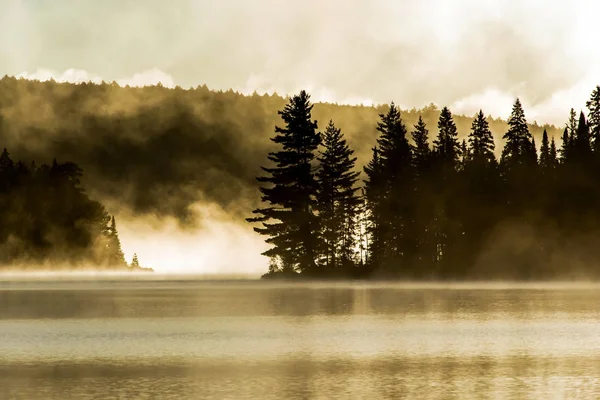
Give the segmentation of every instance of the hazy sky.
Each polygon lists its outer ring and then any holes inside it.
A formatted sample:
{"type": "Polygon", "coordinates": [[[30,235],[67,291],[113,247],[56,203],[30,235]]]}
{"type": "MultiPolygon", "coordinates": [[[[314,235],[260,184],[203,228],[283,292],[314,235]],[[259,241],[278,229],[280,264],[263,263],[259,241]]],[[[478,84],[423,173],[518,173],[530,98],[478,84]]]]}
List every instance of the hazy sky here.
{"type": "Polygon", "coordinates": [[[600,11],[600,5],[594,0],[571,1],[507,0],[307,0],[299,2],[276,0],[3,0],[0,4],[0,74],[72,80],[102,79],[132,84],[154,83],[159,80],[168,85],[194,86],[206,83],[210,88],[291,93],[303,88],[311,90],[314,99],[344,102],[396,102],[404,107],[421,106],[431,102],[452,107],[453,111],[471,114],[481,106],[487,114],[506,116],[516,95],[522,98],[529,120],[563,124],[571,107],[580,109],[596,84],[600,82],[600,54],[596,48],[600,40],[600,26],[594,20],[600,11]]]}

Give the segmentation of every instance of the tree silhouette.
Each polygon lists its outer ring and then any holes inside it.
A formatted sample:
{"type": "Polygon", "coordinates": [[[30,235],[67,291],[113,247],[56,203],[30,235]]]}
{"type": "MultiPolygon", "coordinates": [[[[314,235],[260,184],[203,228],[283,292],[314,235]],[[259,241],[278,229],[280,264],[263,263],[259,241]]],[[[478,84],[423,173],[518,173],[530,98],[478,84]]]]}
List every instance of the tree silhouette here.
{"type": "Polygon", "coordinates": [[[130,266],[130,268],[134,269],[138,269],[141,268],[139,262],[138,258],[137,253],[134,253],[130,266]]]}
{"type": "Polygon", "coordinates": [[[357,211],[360,201],[355,192],[359,189],[355,187],[360,172],[354,171],[356,159],[339,129],[330,121],[323,135],[323,142],[324,150],[318,159],[320,166],[317,176],[319,187],[317,195],[317,209],[319,213],[322,240],[324,248],[324,265],[333,268],[351,265],[355,260],[357,211]]]}
{"type": "Polygon", "coordinates": [[[385,251],[385,241],[387,224],[385,220],[386,216],[385,210],[386,190],[383,167],[377,147],[372,148],[372,160],[363,168],[368,178],[365,180],[366,216],[367,248],[367,261],[371,268],[375,269],[382,264],[385,251]]]}
{"type": "Polygon", "coordinates": [[[600,155],[600,86],[596,86],[591,95],[589,100],[585,103],[589,111],[588,115],[590,135],[591,135],[592,144],[595,154],[600,155]]]}
{"type": "Polygon", "coordinates": [[[377,123],[377,130],[380,134],[377,140],[383,182],[382,211],[383,218],[380,222],[382,228],[384,252],[379,259],[386,263],[383,266],[388,274],[398,274],[402,264],[407,262],[414,253],[414,236],[412,235],[413,223],[411,212],[411,201],[410,194],[413,190],[414,174],[411,149],[406,137],[407,133],[406,127],[402,121],[399,109],[391,102],[388,112],[380,115],[381,121],[377,123]]]}
{"type": "Polygon", "coordinates": [[[511,114],[508,120],[509,129],[503,137],[507,141],[502,153],[501,164],[506,172],[523,165],[530,165],[534,158],[535,148],[533,143],[533,139],[530,132],[520,100],[516,99],[511,114]]]}
{"type": "Polygon", "coordinates": [[[127,266],[122,249],[114,216],[111,216],[111,223],[108,232],[106,264],[110,268],[127,266]]]}
{"type": "MultiPolygon", "coordinates": [[[[103,206],[99,203],[90,199],[81,186],[83,172],[80,167],[71,162],[59,163],[55,158],[50,166],[45,164],[38,167],[32,161],[29,166],[20,160],[15,162],[11,159],[9,151],[5,148],[0,157],[0,241],[0,265],[4,268],[52,268],[56,269],[89,267],[98,268],[107,268],[108,247],[111,242],[120,250],[118,234],[103,206]]],[[[123,259],[121,263],[114,263],[109,267],[127,267],[123,259]]]]}
{"type": "Polygon", "coordinates": [[[548,131],[544,130],[540,150],[540,165],[545,172],[554,167],[554,162],[552,159],[551,150],[547,132],[548,131]]]}
{"type": "Polygon", "coordinates": [[[552,137],[550,147],[550,158],[551,166],[555,169],[558,164],[558,159],[557,150],[555,142],[554,137],[552,137]]]}
{"type": "Polygon", "coordinates": [[[262,254],[269,257],[278,257],[282,263],[281,267],[287,271],[303,271],[314,270],[318,244],[316,233],[319,231],[317,217],[314,212],[317,184],[312,163],[315,157],[315,152],[321,141],[317,128],[317,122],[311,119],[312,104],[310,104],[310,97],[304,90],[294,96],[279,114],[285,123],[285,127],[275,127],[276,135],[270,140],[281,146],[279,151],[271,152],[268,158],[275,166],[262,168],[269,176],[256,178],[259,182],[272,185],[261,187],[262,201],[268,203],[269,207],[256,209],[252,212],[261,216],[247,219],[251,222],[262,222],[262,227],[254,227],[255,231],[268,236],[267,243],[274,246],[262,254]]]}
{"type": "Polygon", "coordinates": [[[495,146],[492,134],[489,128],[489,125],[481,109],[475,116],[468,139],[469,147],[469,160],[476,165],[487,165],[496,161],[494,153],[495,149],[495,146]]]}

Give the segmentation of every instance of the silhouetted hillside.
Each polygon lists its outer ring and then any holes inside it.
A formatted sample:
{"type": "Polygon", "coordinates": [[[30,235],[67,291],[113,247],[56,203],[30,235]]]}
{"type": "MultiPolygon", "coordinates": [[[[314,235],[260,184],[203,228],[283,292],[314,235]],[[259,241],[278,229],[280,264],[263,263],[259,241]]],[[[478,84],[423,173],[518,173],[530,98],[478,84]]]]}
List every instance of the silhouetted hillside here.
{"type": "MultiPolygon", "coordinates": [[[[277,113],[288,100],[278,95],[261,95],[243,96],[232,91],[214,92],[204,86],[189,90],[169,89],[159,86],[139,88],[121,87],[115,84],[76,84],[34,81],[5,77],[0,80],[0,145],[7,147],[17,159],[51,162],[53,157],[70,160],[81,166],[86,175],[83,184],[92,197],[102,201],[114,201],[139,213],[155,213],[175,216],[185,224],[192,222],[187,207],[197,201],[215,201],[235,216],[246,216],[249,209],[259,204],[256,178],[267,153],[273,149],[273,144],[269,139],[280,119],[277,113]]],[[[323,131],[330,118],[341,128],[358,158],[356,166],[359,171],[371,159],[371,150],[377,139],[376,125],[379,113],[385,112],[387,106],[376,107],[348,106],[316,103],[312,116],[318,121],[319,131],[323,131]]],[[[438,108],[431,106],[421,110],[404,111],[401,115],[407,126],[413,126],[421,114],[431,131],[435,132],[439,115],[438,108]]],[[[490,127],[497,142],[497,149],[503,148],[500,139],[507,129],[506,122],[489,118],[490,127]]],[[[467,136],[473,116],[454,116],[460,139],[467,136]]],[[[534,136],[540,137],[544,127],[534,125],[529,127],[534,136]]],[[[548,127],[548,133],[559,139],[558,129],[548,127]]]]}

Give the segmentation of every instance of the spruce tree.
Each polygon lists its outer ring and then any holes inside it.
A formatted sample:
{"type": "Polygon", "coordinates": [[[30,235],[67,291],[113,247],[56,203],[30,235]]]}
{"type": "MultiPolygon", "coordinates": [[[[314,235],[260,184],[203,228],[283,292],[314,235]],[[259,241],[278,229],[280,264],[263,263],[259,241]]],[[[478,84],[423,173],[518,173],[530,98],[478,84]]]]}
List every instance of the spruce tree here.
{"type": "Polygon", "coordinates": [[[557,150],[555,142],[554,137],[552,137],[550,147],[550,160],[552,168],[556,168],[558,164],[558,159],[557,150]]]}
{"type": "Polygon", "coordinates": [[[432,227],[435,216],[434,188],[435,184],[433,181],[433,167],[434,159],[432,150],[429,143],[429,132],[426,125],[420,115],[418,121],[414,126],[412,134],[413,143],[412,147],[413,163],[416,178],[414,196],[414,221],[415,227],[416,249],[417,254],[414,258],[413,265],[414,270],[413,277],[423,276],[432,266],[435,259],[436,246],[435,239],[432,234],[432,227]]]}
{"type": "Polygon", "coordinates": [[[572,147],[572,142],[567,128],[565,128],[563,132],[562,138],[562,142],[561,147],[559,151],[560,157],[560,161],[562,164],[566,164],[570,158],[570,155],[572,147]]]}
{"type": "Polygon", "coordinates": [[[431,149],[429,143],[429,132],[421,116],[420,115],[418,120],[411,135],[414,143],[412,146],[413,162],[417,175],[419,175],[428,168],[431,162],[431,149]]]}
{"type": "Polygon", "coordinates": [[[299,95],[293,96],[283,110],[278,112],[286,126],[282,128],[277,126],[275,130],[276,134],[271,140],[280,146],[280,150],[269,153],[268,159],[276,165],[272,167],[261,167],[269,176],[258,177],[257,181],[269,185],[261,187],[262,201],[268,203],[267,207],[256,209],[252,212],[261,216],[246,219],[250,222],[262,222],[262,227],[253,228],[257,233],[268,236],[266,242],[273,246],[262,254],[268,257],[279,257],[282,263],[282,268],[287,271],[307,271],[314,268],[317,254],[318,219],[314,212],[317,183],[315,177],[313,163],[316,151],[321,141],[320,135],[317,131],[317,122],[311,119],[312,106],[309,95],[302,90],[299,95]]]}
{"type": "Polygon", "coordinates": [[[587,165],[591,158],[592,153],[589,128],[583,112],[580,112],[579,120],[576,131],[574,135],[570,140],[572,141],[572,147],[573,157],[577,162],[578,164],[587,165]]]}
{"type": "Polygon", "coordinates": [[[364,168],[367,177],[364,187],[367,209],[365,210],[366,214],[366,240],[367,253],[366,262],[373,268],[380,266],[385,256],[385,241],[388,225],[385,220],[385,214],[386,188],[382,162],[379,156],[379,150],[374,146],[372,158],[364,168]]]}
{"type": "Polygon", "coordinates": [[[460,151],[461,157],[460,165],[462,170],[464,170],[465,166],[466,166],[469,159],[469,150],[468,148],[466,139],[463,139],[461,143],[460,151]]]}
{"type": "Polygon", "coordinates": [[[547,131],[548,130],[544,129],[542,139],[540,150],[540,165],[543,170],[547,171],[553,167],[553,163],[551,154],[551,150],[549,141],[547,131]]]}
{"type": "Polygon", "coordinates": [[[573,141],[576,135],[577,130],[578,126],[578,122],[577,115],[573,107],[570,110],[568,123],[566,125],[569,137],[571,141],[573,141]]]}
{"type": "Polygon", "coordinates": [[[593,150],[598,158],[600,158],[600,86],[596,86],[591,95],[589,100],[586,102],[586,106],[589,110],[588,117],[589,128],[590,132],[593,150]]]}
{"type": "Polygon", "coordinates": [[[450,273],[449,269],[456,260],[456,255],[462,250],[456,245],[462,233],[461,221],[458,216],[461,205],[462,179],[458,173],[461,150],[456,126],[451,111],[446,107],[442,107],[438,122],[438,135],[434,142],[436,201],[434,205],[435,212],[431,228],[431,234],[434,238],[436,250],[434,258],[437,262],[443,261],[442,270],[438,272],[444,276],[450,273]]]}
{"type": "Polygon", "coordinates": [[[414,171],[412,167],[412,156],[411,149],[406,136],[407,132],[406,127],[402,121],[399,108],[392,102],[387,113],[378,115],[382,120],[376,125],[380,135],[377,140],[384,181],[385,204],[384,209],[385,218],[382,222],[386,225],[384,243],[385,243],[387,268],[394,274],[398,273],[402,263],[406,263],[414,253],[414,237],[412,233],[413,225],[411,207],[414,178],[414,171]]]}
{"type": "Polygon", "coordinates": [[[114,216],[111,216],[111,223],[108,232],[107,255],[106,263],[108,267],[112,268],[119,267],[127,266],[122,249],[114,216]]]}
{"type": "Polygon", "coordinates": [[[434,142],[434,151],[438,161],[445,170],[456,170],[458,166],[461,153],[460,144],[458,140],[458,132],[451,113],[448,107],[443,107],[438,121],[438,135],[434,142]]]}
{"type": "Polygon", "coordinates": [[[139,269],[140,267],[139,261],[138,258],[137,253],[134,253],[130,266],[130,268],[135,269],[139,269]]]}
{"type": "Polygon", "coordinates": [[[475,116],[471,127],[471,131],[468,138],[469,148],[469,158],[475,165],[482,166],[494,163],[496,161],[494,152],[495,150],[495,146],[492,134],[489,128],[489,125],[481,109],[475,116]]]}
{"type": "Polygon", "coordinates": [[[506,140],[501,159],[501,164],[505,172],[510,171],[518,166],[530,164],[534,160],[535,150],[532,136],[530,132],[520,100],[516,99],[510,116],[508,120],[509,129],[502,138],[506,140]]]}
{"type": "Polygon", "coordinates": [[[529,164],[530,165],[537,165],[538,163],[538,157],[536,144],[535,139],[533,136],[526,149],[526,156],[527,156],[526,160],[529,164]]]}
{"type": "Polygon", "coordinates": [[[358,179],[359,172],[354,171],[356,157],[352,157],[354,152],[349,147],[340,129],[335,127],[331,120],[324,133],[323,140],[324,149],[318,158],[320,166],[317,176],[319,187],[317,195],[317,209],[319,213],[321,232],[324,250],[325,265],[335,268],[344,265],[349,265],[355,261],[356,227],[357,211],[360,201],[356,194],[358,189],[355,185],[358,179]]]}

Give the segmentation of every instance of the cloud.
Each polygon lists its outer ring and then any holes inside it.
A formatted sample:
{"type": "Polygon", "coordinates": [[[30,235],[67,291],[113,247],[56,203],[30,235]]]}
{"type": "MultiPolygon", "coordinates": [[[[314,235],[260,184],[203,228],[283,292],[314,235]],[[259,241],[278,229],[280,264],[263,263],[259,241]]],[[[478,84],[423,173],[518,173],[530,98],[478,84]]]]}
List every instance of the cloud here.
{"type": "MultiPolygon", "coordinates": [[[[352,7],[340,7],[340,0],[309,0],[299,3],[264,0],[247,1],[233,0],[179,1],[175,4],[152,0],[142,3],[108,0],[100,2],[76,2],[57,0],[51,2],[5,2],[0,5],[0,51],[7,56],[0,59],[0,71],[10,74],[36,70],[42,66],[58,71],[74,71],[75,76],[63,79],[102,79],[133,85],[156,84],[190,86],[205,84],[212,88],[290,94],[302,88],[311,88],[314,99],[333,102],[395,103],[411,108],[429,104],[465,106],[480,97],[484,112],[501,116],[510,111],[497,109],[507,97],[520,97],[540,122],[558,122],[557,115],[568,114],[568,110],[557,110],[564,103],[578,108],[584,105],[586,95],[578,95],[574,89],[583,77],[597,77],[600,73],[600,55],[592,50],[600,38],[600,28],[593,19],[600,9],[593,0],[580,0],[571,2],[524,0],[441,0],[355,1],[352,7]],[[95,71],[92,76],[79,75],[81,71],[95,71]]],[[[65,73],[55,73],[55,80],[65,73]]]]}

